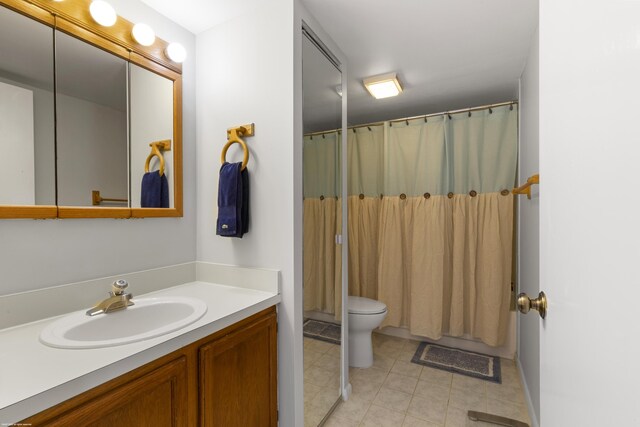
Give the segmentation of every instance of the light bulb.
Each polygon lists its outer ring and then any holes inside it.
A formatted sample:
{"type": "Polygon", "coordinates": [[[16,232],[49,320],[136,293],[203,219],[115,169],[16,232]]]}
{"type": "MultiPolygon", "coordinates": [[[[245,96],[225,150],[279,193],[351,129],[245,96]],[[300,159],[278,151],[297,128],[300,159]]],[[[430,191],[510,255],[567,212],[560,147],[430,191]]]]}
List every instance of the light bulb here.
{"type": "Polygon", "coordinates": [[[149,25],[142,23],[138,23],[133,26],[132,32],[132,36],[140,45],[145,46],[150,46],[154,43],[155,39],[155,34],[153,30],[149,25]]]}
{"type": "Polygon", "coordinates": [[[108,27],[114,25],[117,19],[117,15],[114,9],[110,4],[105,1],[101,0],[94,0],[90,5],[90,13],[93,19],[99,24],[103,26],[108,27]]]}
{"type": "Polygon", "coordinates": [[[177,43],[170,43],[166,49],[166,55],[173,61],[177,63],[182,63],[186,59],[187,53],[185,49],[181,44],[177,43]]]}

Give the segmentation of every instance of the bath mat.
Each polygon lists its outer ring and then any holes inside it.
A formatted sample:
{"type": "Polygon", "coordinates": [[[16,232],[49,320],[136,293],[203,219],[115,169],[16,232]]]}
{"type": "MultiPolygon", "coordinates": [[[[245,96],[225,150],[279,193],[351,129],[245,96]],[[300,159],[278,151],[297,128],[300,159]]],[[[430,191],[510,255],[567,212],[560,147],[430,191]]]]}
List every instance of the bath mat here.
{"type": "Polygon", "coordinates": [[[307,337],[339,345],[341,341],[341,325],[311,319],[307,319],[304,323],[303,332],[304,336],[307,337]]]}
{"type": "Polygon", "coordinates": [[[422,342],[419,346],[412,360],[413,363],[419,364],[484,380],[501,384],[501,379],[500,358],[492,356],[476,353],[424,342],[422,342]]]}

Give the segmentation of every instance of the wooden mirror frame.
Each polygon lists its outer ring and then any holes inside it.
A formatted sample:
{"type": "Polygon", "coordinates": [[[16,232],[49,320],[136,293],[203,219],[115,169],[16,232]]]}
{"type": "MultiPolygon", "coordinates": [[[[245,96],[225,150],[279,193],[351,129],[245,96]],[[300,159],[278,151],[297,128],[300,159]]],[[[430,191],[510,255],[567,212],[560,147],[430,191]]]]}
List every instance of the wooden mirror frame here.
{"type": "Polygon", "coordinates": [[[174,204],[173,208],[99,207],[40,205],[0,205],[0,219],[17,218],[47,219],[60,218],[132,218],[155,217],[183,217],[182,184],[182,65],[167,58],[164,52],[169,43],[156,37],[154,44],[147,47],[138,44],[130,34],[134,24],[119,16],[117,22],[111,27],[103,27],[96,23],[90,15],[89,10],[90,0],[66,0],[62,2],[47,0],[0,0],[1,5],[55,29],[70,35],[168,79],[173,81],[173,142],[172,147],[173,159],[174,204]]]}

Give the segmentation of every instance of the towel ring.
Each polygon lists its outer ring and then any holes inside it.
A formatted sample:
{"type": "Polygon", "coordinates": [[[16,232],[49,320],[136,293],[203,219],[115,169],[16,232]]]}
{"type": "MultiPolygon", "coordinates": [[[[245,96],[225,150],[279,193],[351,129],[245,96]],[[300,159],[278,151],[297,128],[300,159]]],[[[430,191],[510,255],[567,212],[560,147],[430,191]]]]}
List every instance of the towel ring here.
{"type": "Polygon", "coordinates": [[[250,125],[247,125],[228,129],[228,141],[223,148],[221,154],[221,162],[223,165],[226,161],[226,155],[229,148],[232,144],[237,143],[241,145],[243,150],[243,160],[241,170],[245,170],[247,166],[249,158],[249,151],[246,143],[242,140],[241,136],[254,136],[253,124],[250,125]]]}
{"type": "Polygon", "coordinates": [[[165,167],[165,160],[160,150],[168,151],[170,148],[171,140],[164,140],[151,143],[149,145],[151,148],[151,152],[146,160],[144,169],[145,173],[149,173],[150,163],[154,156],[158,157],[160,163],[159,170],[159,174],[160,176],[164,175],[165,167]]]}

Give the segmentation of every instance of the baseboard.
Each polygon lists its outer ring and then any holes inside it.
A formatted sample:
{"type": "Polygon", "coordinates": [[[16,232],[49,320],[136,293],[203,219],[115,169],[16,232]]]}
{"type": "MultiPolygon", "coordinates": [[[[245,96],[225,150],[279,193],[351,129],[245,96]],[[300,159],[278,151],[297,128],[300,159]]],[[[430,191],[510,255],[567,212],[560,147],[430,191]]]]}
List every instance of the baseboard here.
{"type": "Polygon", "coordinates": [[[434,340],[419,336],[413,335],[405,328],[387,326],[380,329],[374,330],[374,332],[406,339],[421,341],[425,341],[449,347],[459,348],[458,349],[480,353],[503,358],[513,360],[515,356],[515,349],[510,348],[510,346],[492,347],[478,340],[468,337],[458,337],[444,336],[438,340],[434,340]]]}
{"type": "Polygon", "coordinates": [[[515,357],[515,361],[521,381],[525,398],[529,413],[531,422],[531,427],[538,427],[540,426],[533,404],[529,390],[519,358],[515,357]]]}
{"type": "Polygon", "coordinates": [[[317,311],[304,311],[304,319],[311,319],[324,322],[338,324],[342,324],[337,320],[333,314],[325,313],[317,311]]]}

